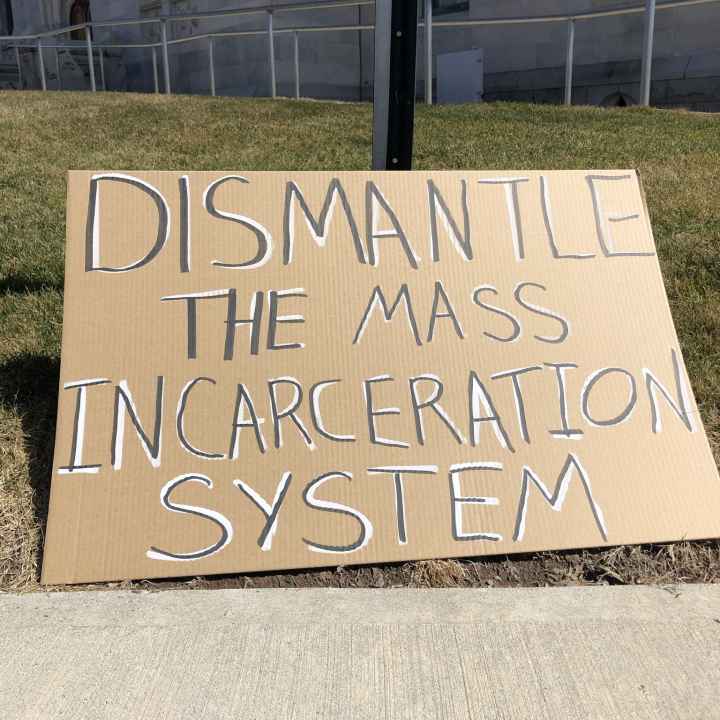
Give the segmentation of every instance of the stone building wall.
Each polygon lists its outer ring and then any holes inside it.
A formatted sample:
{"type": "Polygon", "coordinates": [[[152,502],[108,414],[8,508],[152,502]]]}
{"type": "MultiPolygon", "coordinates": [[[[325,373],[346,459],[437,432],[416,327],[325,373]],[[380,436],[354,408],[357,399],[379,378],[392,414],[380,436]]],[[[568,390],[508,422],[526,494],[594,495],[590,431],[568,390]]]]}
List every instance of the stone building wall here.
{"type": "MultiPolygon", "coordinates": [[[[484,52],[485,100],[561,101],[564,82],[564,63],[567,26],[562,23],[522,24],[464,29],[435,27],[434,48],[436,54],[480,47],[484,52]]],[[[657,12],[652,93],[653,104],[720,110],[720,2],[657,12]]],[[[594,104],[632,103],[638,101],[643,19],[637,14],[576,22],[573,101],[594,104]]],[[[312,97],[368,101],[372,94],[373,50],[372,31],[306,33],[300,36],[301,94],[312,97]]],[[[267,37],[217,39],[215,43],[216,86],[219,94],[262,97],[269,94],[267,37]]],[[[469,0],[465,11],[435,15],[435,21],[462,18],[578,13],[628,6],[627,0],[469,0]]],[[[259,4],[254,0],[91,0],[92,18],[97,21],[127,17],[185,13],[259,4]]],[[[206,39],[170,47],[171,82],[174,93],[209,93],[208,47],[206,39]]],[[[108,50],[105,67],[109,89],[153,91],[152,52],[148,49],[108,50]]],[[[71,0],[12,0],[15,11],[15,33],[30,32],[66,24],[71,0]]],[[[373,23],[373,8],[348,7],[275,14],[276,27],[373,23]]],[[[186,21],[170,24],[170,38],[190,37],[211,31],[264,30],[266,21],[262,14],[208,21],[186,21]]],[[[277,34],[275,48],[279,95],[293,94],[293,56],[292,35],[277,34]]],[[[131,42],[160,40],[157,25],[96,30],[95,39],[131,42]]],[[[87,62],[75,55],[75,73],[67,78],[76,84],[87,83],[87,62]]],[[[422,32],[418,41],[418,96],[423,95],[424,79],[422,32]]],[[[158,71],[162,85],[162,67],[158,51],[158,71]]],[[[274,0],[270,5],[287,4],[288,0],[274,0]]],[[[53,57],[45,63],[52,74],[53,57]]],[[[32,62],[27,73],[32,82],[32,62]]]]}

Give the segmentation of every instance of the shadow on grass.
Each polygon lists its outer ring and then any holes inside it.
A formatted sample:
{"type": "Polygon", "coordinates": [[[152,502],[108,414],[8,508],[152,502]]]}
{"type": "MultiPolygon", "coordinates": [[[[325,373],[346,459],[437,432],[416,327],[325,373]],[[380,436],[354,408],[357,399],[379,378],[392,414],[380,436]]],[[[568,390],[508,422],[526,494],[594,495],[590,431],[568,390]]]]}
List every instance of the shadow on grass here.
{"type": "MultiPolygon", "coordinates": [[[[0,364],[0,406],[19,415],[22,424],[24,448],[26,453],[29,471],[29,482],[33,491],[33,510],[36,522],[44,539],[47,516],[54,443],[60,362],[58,358],[32,354],[22,354],[0,364]]],[[[38,575],[42,564],[42,545],[39,549],[38,575]]]]}
{"type": "Polygon", "coordinates": [[[41,292],[49,289],[63,291],[63,284],[62,280],[56,280],[52,279],[40,280],[22,275],[14,275],[0,279],[0,294],[16,293],[21,294],[41,292]]]}

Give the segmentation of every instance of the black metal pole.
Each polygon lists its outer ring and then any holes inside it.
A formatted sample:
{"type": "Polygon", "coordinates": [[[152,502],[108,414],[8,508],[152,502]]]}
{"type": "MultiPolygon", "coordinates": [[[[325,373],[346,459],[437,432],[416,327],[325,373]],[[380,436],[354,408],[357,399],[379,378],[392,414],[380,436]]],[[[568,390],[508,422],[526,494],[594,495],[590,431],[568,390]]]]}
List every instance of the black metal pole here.
{"type": "Polygon", "coordinates": [[[373,169],[410,170],[412,165],[413,130],[414,120],[416,52],[417,20],[417,0],[376,0],[375,39],[374,125],[373,136],[373,169]]]}

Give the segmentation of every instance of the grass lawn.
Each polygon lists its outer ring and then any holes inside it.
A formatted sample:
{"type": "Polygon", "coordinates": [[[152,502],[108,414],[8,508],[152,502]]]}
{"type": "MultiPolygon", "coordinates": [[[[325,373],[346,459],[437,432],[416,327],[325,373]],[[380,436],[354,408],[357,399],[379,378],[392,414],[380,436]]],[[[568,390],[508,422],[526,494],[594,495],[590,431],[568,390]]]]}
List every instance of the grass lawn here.
{"type": "MultiPolygon", "coordinates": [[[[368,169],[371,150],[371,107],[355,104],[119,94],[0,92],[0,591],[37,589],[51,468],[58,381],[63,291],[63,250],[65,230],[65,174],[67,169],[193,169],[197,170],[368,169]]],[[[720,116],[634,108],[608,109],[500,104],[417,108],[415,163],[417,169],[495,168],[514,169],[639,168],[646,192],[668,294],[688,370],[717,461],[720,453],[720,116]]],[[[407,585],[423,586],[720,581],[720,541],[554,553],[460,561],[433,561],[378,567],[197,580],[191,586],[268,586],[309,585],[358,586],[407,585]]]]}

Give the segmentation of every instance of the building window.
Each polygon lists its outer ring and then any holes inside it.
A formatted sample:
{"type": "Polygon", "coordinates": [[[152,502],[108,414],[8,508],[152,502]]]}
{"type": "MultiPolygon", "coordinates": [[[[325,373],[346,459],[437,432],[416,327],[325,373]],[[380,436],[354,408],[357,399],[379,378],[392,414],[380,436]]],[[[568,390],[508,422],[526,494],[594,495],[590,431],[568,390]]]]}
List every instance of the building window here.
{"type": "MultiPolygon", "coordinates": [[[[163,9],[161,0],[144,0],[140,6],[140,13],[141,17],[145,18],[160,17],[163,13],[163,9]]],[[[161,35],[159,23],[152,23],[140,26],[144,35],[145,40],[149,42],[159,42],[161,35]]]]}
{"type": "MultiPolygon", "coordinates": [[[[455,13],[465,12],[469,11],[469,0],[432,0],[433,16],[455,13]]],[[[425,15],[425,3],[421,0],[420,5],[420,15],[423,19],[425,15]]]]}
{"type": "MultiPolygon", "coordinates": [[[[69,15],[69,25],[78,25],[91,22],[91,16],[89,0],[74,0],[70,8],[69,15]]],[[[86,37],[83,29],[71,30],[71,39],[76,40],[82,40],[86,37]]]]}
{"type": "MultiPolygon", "coordinates": [[[[169,31],[171,29],[172,37],[176,39],[194,35],[194,30],[197,26],[197,21],[189,20],[179,21],[170,23],[169,31]]],[[[169,14],[174,15],[191,14],[195,9],[191,0],[170,0],[169,5],[169,14]]]]}
{"type": "Polygon", "coordinates": [[[460,0],[432,0],[433,12],[433,16],[460,12],[465,12],[469,10],[469,0],[462,1],[460,0]]]}
{"type": "Polygon", "coordinates": [[[12,35],[14,30],[13,12],[12,11],[11,0],[0,0],[0,35],[12,35]]]}

